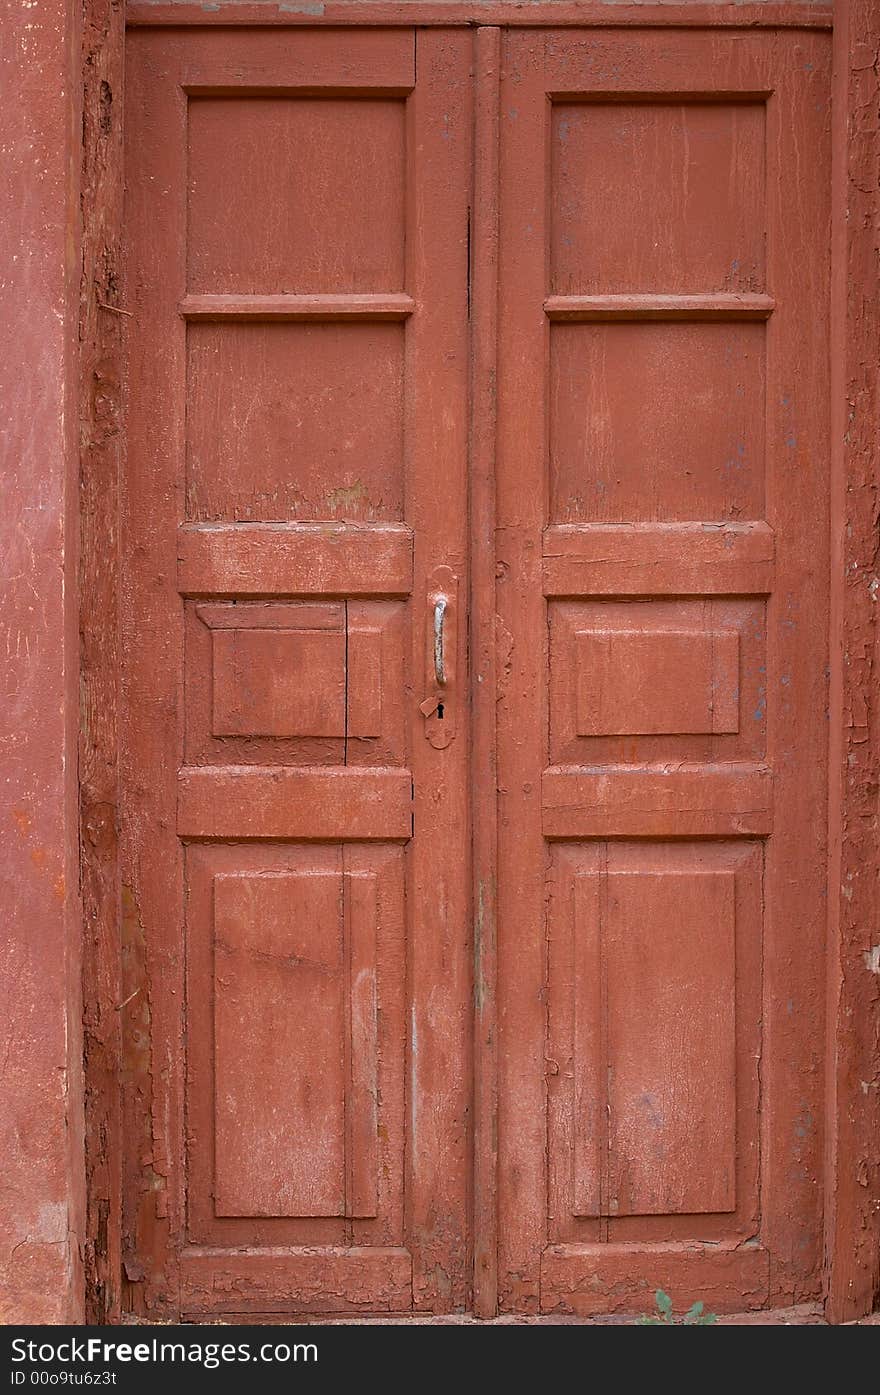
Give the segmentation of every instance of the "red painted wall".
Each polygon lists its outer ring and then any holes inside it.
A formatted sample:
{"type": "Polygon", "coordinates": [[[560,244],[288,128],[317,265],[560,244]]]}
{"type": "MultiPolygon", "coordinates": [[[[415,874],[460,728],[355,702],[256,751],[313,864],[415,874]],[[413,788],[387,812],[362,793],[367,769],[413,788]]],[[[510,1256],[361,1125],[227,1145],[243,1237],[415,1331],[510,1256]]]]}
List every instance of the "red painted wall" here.
{"type": "Polygon", "coordinates": [[[76,526],[78,195],[81,143],[79,127],[79,10],[67,0],[0,0],[0,93],[0,227],[0,383],[3,492],[0,533],[0,852],[0,1321],[58,1322],[79,1319],[83,1303],[80,1243],[83,1207],[80,964],[76,790],[77,712],[76,526]]]}

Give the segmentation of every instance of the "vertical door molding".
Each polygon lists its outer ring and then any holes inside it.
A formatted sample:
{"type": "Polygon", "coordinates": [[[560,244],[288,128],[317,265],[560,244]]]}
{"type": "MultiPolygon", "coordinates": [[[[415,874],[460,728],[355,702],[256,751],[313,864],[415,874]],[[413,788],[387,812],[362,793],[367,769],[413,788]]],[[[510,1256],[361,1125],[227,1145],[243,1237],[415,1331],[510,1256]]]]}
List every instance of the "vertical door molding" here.
{"type": "Polygon", "coordinates": [[[86,1320],[98,1324],[118,1320],[121,1300],[122,1093],[120,1080],[121,1018],[118,756],[118,593],[119,479],[125,444],[123,400],[125,326],[128,322],[121,272],[123,233],[123,118],[125,14],[112,0],[89,0],[82,52],[82,267],[80,313],[80,472],[78,588],[80,623],[79,841],[83,947],[86,1217],[85,1276],[86,1320]]]}
{"type": "Polygon", "coordinates": [[[875,0],[838,0],[835,5],[833,121],[832,404],[832,550],[828,1052],[825,1241],[826,1317],[836,1323],[869,1314],[880,1293],[880,960],[877,781],[880,756],[880,706],[876,694],[878,663],[878,432],[880,421],[878,264],[880,256],[880,18],[875,0]]]}
{"type": "Polygon", "coordinates": [[[497,1305],[497,1029],[496,1013],[497,935],[496,907],[497,817],[495,557],[495,462],[497,399],[498,252],[500,28],[482,27],[476,29],[474,183],[471,246],[472,417],[470,506],[471,510],[471,783],[473,830],[474,1050],[475,1149],[474,1154],[474,1307],[478,1317],[494,1317],[497,1305]]]}

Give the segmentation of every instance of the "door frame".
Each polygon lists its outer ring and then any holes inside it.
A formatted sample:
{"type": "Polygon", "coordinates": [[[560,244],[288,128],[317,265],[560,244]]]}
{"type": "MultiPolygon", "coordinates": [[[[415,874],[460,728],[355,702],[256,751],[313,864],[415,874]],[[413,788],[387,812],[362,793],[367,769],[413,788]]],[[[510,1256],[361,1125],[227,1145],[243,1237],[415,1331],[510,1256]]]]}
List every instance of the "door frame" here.
{"type": "MultiPolygon", "coordinates": [[[[655,5],[547,0],[524,11],[512,0],[480,5],[448,0],[333,0],[318,14],[281,12],[258,3],[206,12],[198,3],[135,3],[128,5],[128,25],[474,26],[476,145],[472,320],[471,499],[472,587],[480,589],[484,617],[472,634],[474,994],[474,1312],[487,1319],[496,1313],[496,1029],[495,805],[484,793],[495,781],[495,637],[491,601],[494,585],[495,318],[497,313],[498,108],[500,28],[513,26],[798,27],[834,30],[832,222],[832,514],[828,954],[824,1304],[829,1321],[845,1321],[870,1312],[880,1289],[880,949],[875,928],[880,917],[880,850],[877,839],[877,785],[880,762],[880,707],[873,695],[878,637],[876,591],[880,410],[875,351],[880,338],[880,291],[876,275],[880,245],[880,12],[873,0],[835,0],[835,4],[785,3],[655,5]]],[[[64,833],[80,854],[82,969],[84,1024],[86,1214],[83,1244],[88,1318],[114,1322],[126,1306],[121,1250],[121,956],[117,848],[117,482],[125,447],[123,334],[127,299],[116,275],[122,244],[124,16],[115,0],[91,0],[83,32],[82,293],[78,308],[80,329],[80,490],[78,570],[68,578],[80,621],[80,821],[64,833]]],[[[71,955],[72,991],[78,992],[79,945],[71,955]]],[[[34,528],[33,516],[23,511],[21,526],[34,528]]]]}

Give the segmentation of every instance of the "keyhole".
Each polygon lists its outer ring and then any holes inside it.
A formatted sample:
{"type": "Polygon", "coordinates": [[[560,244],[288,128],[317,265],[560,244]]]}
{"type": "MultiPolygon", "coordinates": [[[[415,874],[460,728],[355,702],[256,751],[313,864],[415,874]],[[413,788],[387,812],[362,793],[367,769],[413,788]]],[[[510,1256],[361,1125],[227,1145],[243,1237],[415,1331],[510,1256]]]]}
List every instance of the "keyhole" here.
{"type": "Polygon", "coordinates": [[[438,704],[437,711],[437,716],[441,721],[444,717],[444,705],[442,702],[438,704]]]}

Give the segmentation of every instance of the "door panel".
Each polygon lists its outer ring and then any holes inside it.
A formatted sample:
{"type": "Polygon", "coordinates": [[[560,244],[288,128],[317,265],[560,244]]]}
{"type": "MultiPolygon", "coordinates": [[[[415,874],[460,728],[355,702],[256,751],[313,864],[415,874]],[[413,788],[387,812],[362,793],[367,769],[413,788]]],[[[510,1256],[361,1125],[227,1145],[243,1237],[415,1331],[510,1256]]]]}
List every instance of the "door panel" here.
{"type": "Polygon", "coordinates": [[[404,1126],[405,941],[402,848],[379,845],[373,847],[194,844],[188,851],[189,920],[187,925],[189,1060],[189,1217],[191,1241],[201,1245],[334,1244],[347,1218],[363,1244],[393,1243],[402,1226],[399,1162],[404,1126]],[[260,1088],[255,1088],[254,1061],[260,1062],[260,1088]]]}
{"type": "Polygon", "coordinates": [[[498,527],[498,604],[505,669],[499,715],[500,1286],[502,1307],[532,1311],[639,1310],[659,1285],[678,1298],[745,1306],[815,1294],[818,1278],[823,919],[827,582],[827,114],[829,45],[824,35],[571,31],[506,33],[501,91],[498,527]]]}
{"type": "Polygon", "coordinates": [[[124,492],[123,690],[125,918],[128,967],[126,1265],[134,1307],[153,1315],[460,1308],[468,1298],[469,1019],[467,742],[455,738],[464,690],[466,630],[457,597],[466,595],[467,229],[472,124],[468,72],[471,38],[465,31],[418,35],[410,31],[134,33],[130,41],[128,221],[131,232],[131,448],[124,492]],[[445,683],[440,694],[432,667],[434,594],[444,594],[445,683]]]}
{"type": "Polygon", "coordinates": [[[550,1061],[576,1063],[550,1096],[548,1125],[552,1235],[555,1242],[600,1241],[602,1221],[613,1217],[618,1236],[713,1238],[754,1224],[756,1211],[760,956],[761,846],[745,839],[741,844],[632,842],[554,845],[550,870],[552,894],[548,924],[550,998],[547,1053],[550,1061]],[[641,986],[634,1006],[633,985],[641,986]]]}

